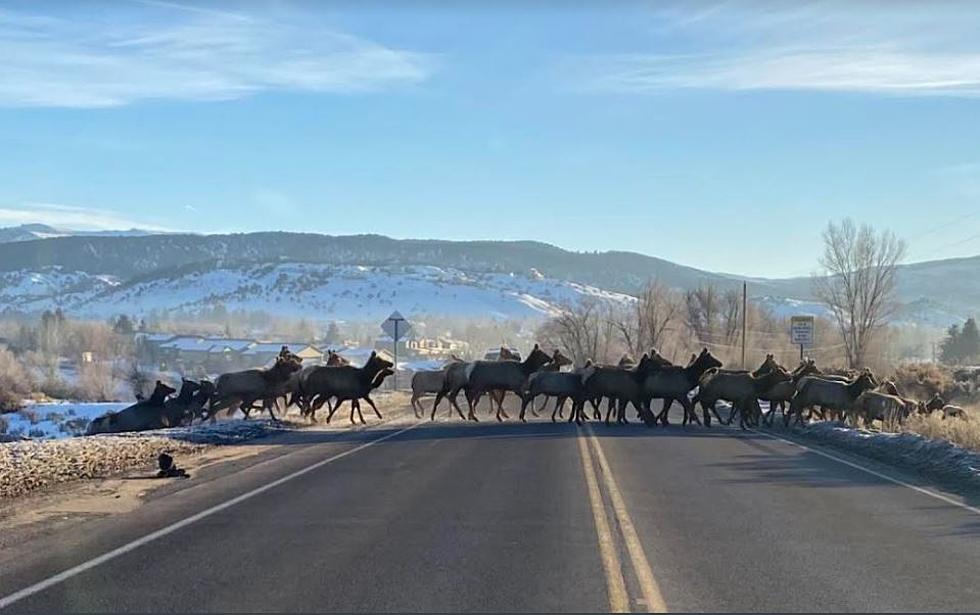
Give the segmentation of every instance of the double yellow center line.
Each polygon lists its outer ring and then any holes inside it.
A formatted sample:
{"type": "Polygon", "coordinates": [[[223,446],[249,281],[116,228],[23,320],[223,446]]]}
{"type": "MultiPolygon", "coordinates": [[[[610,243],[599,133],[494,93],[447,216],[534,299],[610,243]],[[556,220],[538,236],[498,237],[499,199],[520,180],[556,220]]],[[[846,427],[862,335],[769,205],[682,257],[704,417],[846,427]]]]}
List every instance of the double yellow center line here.
{"type": "Polygon", "coordinates": [[[611,526],[600,486],[600,479],[608,496],[614,516],[641,593],[645,608],[649,612],[666,612],[667,608],[634,525],[600,443],[589,425],[585,425],[580,431],[579,450],[596,527],[600,556],[606,579],[611,612],[631,612],[631,603],[628,593],[616,539],[611,526]],[[597,475],[590,446],[601,472],[597,475]]]}

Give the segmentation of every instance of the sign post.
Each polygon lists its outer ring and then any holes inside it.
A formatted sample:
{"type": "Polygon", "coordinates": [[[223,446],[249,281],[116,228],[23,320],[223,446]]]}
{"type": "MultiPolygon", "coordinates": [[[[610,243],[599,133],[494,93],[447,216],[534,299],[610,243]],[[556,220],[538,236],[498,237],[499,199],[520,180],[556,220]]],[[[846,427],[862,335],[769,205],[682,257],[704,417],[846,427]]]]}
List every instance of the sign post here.
{"type": "Polygon", "coordinates": [[[791,316],[790,330],[791,342],[800,346],[800,360],[802,361],[804,357],[804,349],[814,347],[815,335],[815,318],[811,315],[791,316]]]}
{"type": "Polygon", "coordinates": [[[409,322],[396,310],[381,324],[381,329],[393,339],[393,356],[394,362],[393,389],[397,391],[398,353],[398,341],[410,330],[411,326],[409,322]]]}

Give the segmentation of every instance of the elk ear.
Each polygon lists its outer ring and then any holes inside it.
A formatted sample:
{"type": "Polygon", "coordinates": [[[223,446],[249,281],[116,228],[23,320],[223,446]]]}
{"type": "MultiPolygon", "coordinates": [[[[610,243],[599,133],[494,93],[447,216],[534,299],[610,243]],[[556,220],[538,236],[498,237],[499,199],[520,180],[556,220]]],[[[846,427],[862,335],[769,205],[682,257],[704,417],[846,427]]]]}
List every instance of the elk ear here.
{"type": "Polygon", "coordinates": [[[532,350],[539,350],[539,346],[536,342],[532,350]]]}

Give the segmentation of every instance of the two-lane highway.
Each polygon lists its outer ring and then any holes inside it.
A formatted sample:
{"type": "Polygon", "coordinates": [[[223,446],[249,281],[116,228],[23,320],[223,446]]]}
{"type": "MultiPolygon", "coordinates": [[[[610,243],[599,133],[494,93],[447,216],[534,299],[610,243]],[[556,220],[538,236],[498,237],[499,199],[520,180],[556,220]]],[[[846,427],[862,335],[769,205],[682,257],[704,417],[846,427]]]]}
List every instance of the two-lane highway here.
{"type": "Polygon", "coordinates": [[[151,501],[136,511],[94,522],[85,536],[47,537],[2,560],[0,603],[11,612],[92,611],[502,611],[697,610],[732,611],[865,610],[979,610],[980,514],[962,507],[767,436],[722,428],[577,427],[564,424],[425,422],[407,428],[379,426],[350,437],[295,434],[289,452],[151,501]]]}

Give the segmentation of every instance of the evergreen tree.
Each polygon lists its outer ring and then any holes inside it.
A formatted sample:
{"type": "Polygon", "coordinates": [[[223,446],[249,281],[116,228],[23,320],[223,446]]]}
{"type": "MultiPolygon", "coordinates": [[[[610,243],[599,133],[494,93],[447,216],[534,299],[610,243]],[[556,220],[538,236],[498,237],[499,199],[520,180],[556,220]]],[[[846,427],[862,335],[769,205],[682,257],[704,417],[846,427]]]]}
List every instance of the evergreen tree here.
{"type": "Polygon", "coordinates": [[[331,322],[325,334],[324,341],[328,346],[338,345],[342,342],[341,335],[339,328],[335,322],[331,322]]]}
{"type": "Polygon", "coordinates": [[[125,314],[118,316],[113,325],[113,329],[115,333],[123,335],[131,335],[134,331],[134,326],[132,320],[126,315],[125,314]]]}
{"type": "Polygon", "coordinates": [[[980,331],[974,318],[967,319],[962,328],[960,335],[960,349],[962,354],[961,360],[965,362],[971,362],[976,360],[980,355],[980,331]]]}
{"type": "Polygon", "coordinates": [[[940,342],[940,360],[944,363],[950,364],[959,362],[960,356],[960,326],[955,324],[949,327],[946,337],[940,342]]]}

